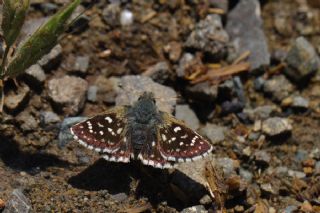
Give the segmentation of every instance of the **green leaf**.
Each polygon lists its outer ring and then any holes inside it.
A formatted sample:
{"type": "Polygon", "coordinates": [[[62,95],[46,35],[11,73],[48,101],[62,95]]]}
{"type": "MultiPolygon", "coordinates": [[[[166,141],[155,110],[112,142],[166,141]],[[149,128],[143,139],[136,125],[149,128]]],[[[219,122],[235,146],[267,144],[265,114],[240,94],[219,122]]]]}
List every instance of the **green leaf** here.
{"type": "Polygon", "coordinates": [[[3,17],[2,24],[3,36],[7,46],[12,46],[19,34],[25,19],[26,13],[29,6],[29,0],[4,0],[3,3],[3,17]]]}
{"type": "Polygon", "coordinates": [[[70,17],[77,6],[80,4],[81,0],[75,0],[69,4],[49,19],[47,23],[42,26],[34,33],[31,36],[19,49],[7,68],[5,75],[9,77],[14,77],[19,74],[23,73],[29,67],[34,64],[51,50],[57,43],[59,37],[65,30],[68,25],[67,21],[70,17]]]}

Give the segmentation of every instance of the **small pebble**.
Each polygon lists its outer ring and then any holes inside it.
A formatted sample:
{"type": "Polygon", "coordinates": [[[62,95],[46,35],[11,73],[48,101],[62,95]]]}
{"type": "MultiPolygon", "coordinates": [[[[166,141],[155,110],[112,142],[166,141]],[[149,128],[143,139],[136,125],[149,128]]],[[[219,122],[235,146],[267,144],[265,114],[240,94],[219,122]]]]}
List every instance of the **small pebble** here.
{"type": "Polygon", "coordinates": [[[291,132],[292,128],[292,126],[290,123],[289,119],[277,117],[272,117],[274,118],[270,118],[262,122],[262,132],[267,135],[270,136],[276,136],[290,132],[291,132]]]}
{"type": "Polygon", "coordinates": [[[292,170],[288,170],[288,175],[292,177],[295,177],[301,179],[306,177],[306,174],[303,172],[292,170]]]}
{"type": "Polygon", "coordinates": [[[204,206],[200,205],[197,206],[189,207],[182,210],[180,213],[206,213],[208,212],[205,208],[204,206]]]}
{"type": "Polygon", "coordinates": [[[123,26],[128,26],[132,25],[134,17],[133,13],[129,10],[123,10],[120,14],[120,24],[123,26]]]}

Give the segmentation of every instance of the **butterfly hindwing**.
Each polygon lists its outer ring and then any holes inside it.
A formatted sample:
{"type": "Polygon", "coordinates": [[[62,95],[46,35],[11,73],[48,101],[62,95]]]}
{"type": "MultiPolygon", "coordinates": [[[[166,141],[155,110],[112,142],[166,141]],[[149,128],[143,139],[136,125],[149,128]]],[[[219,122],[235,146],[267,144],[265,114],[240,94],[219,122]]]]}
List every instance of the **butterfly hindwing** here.
{"type": "MultiPolygon", "coordinates": [[[[125,115],[127,108],[125,107],[118,107],[95,116],[77,124],[71,127],[71,132],[74,136],[74,139],[83,145],[98,152],[107,153],[114,153],[121,148],[126,148],[129,146],[125,145],[129,139],[126,138],[126,134],[127,128],[125,115]]],[[[122,150],[128,152],[127,150],[122,150]]]]}
{"type": "Polygon", "coordinates": [[[205,156],[212,151],[212,147],[207,140],[191,129],[185,126],[184,123],[178,120],[169,114],[161,111],[162,118],[164,122],[158,128],[158,133],[159,149],[164,158],[169,161],[178,162],[182,162],[193,161],[201,158],[205,156]]]}
{"type": "Polygon", "coordinates": [[[149,165],[158,168],[168,168],[172,167],[172,163],[168,162],[162,155],[160,152],[159,147],[158,139],[156,133],[156,132],[149,131],[148,133],[147,142],[145,143],[138,156],[138,159],[145,165],[149,165]]]}

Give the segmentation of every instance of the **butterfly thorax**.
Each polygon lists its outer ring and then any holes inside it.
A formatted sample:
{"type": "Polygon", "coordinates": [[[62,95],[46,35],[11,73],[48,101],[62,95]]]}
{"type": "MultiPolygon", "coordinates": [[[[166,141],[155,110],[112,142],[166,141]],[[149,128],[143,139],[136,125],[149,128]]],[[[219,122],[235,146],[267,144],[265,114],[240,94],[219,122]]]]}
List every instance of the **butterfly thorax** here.
{"type": "Polygon", "coordinates": [[[131,107],[128,114],[131,119],[140,124],[153,124],[159,120],[159,112],[156,106],[155,101],[152,95],[153,94],[146,93],[145,94],[141,96],[137,102],[131,107]]]}
{"type": "Polygon", "coordinates": [[[156,134],[156,127],[160,121],[160,114],[157,108],[153,97],[146,93],[130,108],[128,112],[129,122],[129,126],[131,134],[130,136],[135,156],[137,156],[142,148],[150,143],[155,140],[156,134]]]}

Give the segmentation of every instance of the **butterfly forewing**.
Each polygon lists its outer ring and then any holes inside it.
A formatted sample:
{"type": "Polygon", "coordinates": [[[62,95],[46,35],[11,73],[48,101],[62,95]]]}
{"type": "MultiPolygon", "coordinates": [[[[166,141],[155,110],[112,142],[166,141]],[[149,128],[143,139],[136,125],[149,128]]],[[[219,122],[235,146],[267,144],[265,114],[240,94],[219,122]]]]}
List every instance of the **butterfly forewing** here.
{"type": "Polygon", "coordinates": [[[81,144],[85,146],[90,149],[100,152],[112,153],[117,151],[122,147],[122,143],[126,143],[126,120],[124,117],[126,111],[126,107],[118,107],[101,114],[93,117],[87,120],[77,124],[71,127],[71,132],[76,140],[81,144]]]}
{"type": "Polygon", "coordinates": [[[168,114],[163,112],[162,115],[163,118],[166,122],[159,126],[158,131],[158,139],[161,153],[166,160],[171,161],[193,161],[201,158],[205,156],[212,151],[212,146],[201,136],[198,133],[187,127],[180,121],[176,119],[172,116],[168,114]]]}

